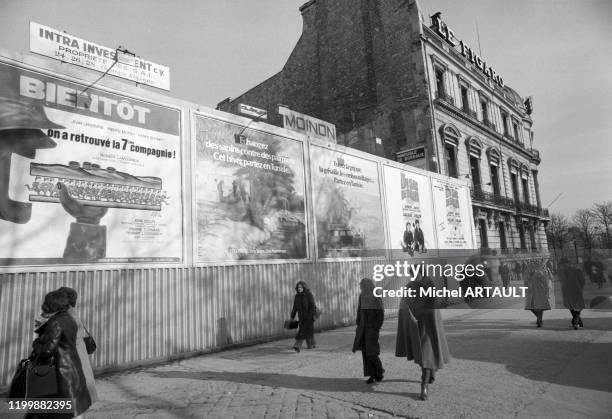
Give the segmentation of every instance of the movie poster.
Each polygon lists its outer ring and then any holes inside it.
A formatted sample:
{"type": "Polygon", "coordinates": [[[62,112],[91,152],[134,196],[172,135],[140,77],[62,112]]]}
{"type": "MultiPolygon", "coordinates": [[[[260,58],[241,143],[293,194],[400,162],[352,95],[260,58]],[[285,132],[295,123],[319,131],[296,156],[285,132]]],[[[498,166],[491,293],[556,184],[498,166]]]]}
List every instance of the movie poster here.
{"type": "Polygon", "coordinates": [[[216,262],[246,260],[303,259],[308,258],[307,247],[305,208],[305,183],[302,142],[264,132],[247,129],[241,126],[196,114],[195,119],[196,139],[195,175],[197,215],[196,260],[200,262],[216,262]]]}
{"type": "Polygon", "coordinates": [[[180,111],[100,90],[6,64],[0,64],[0,266],[33,265],[150,262],[181,262],[183,258],[180,126],[180,111]]]}
{"type": "Polygon", "coordinates": [[[392,254],[392,258],[403,258],[417,256],[435,256],[437,245],[434,226],[433,208],[429,180],[428,176],[388,166],[384,166],[384,170],[388,217],[392,254]]]}
{"type": "Polygon", "coordinates": [[[467,186],[459,185],[455,182],[432,178],[432,186],[436,215],[437,226],[436,226],[438,241],[440,249],[474,249],[471,224],[472,216],[472,209],[468,199],[469,194],[469,190],[467,186]]]}
{"type": "Polygon", "coordinates": [[[316,223],[318,258],[383,256],[385,247],[384,229],[377,166],[375,162],[340,152],[316,146],[310,146],[313,198],[316,223]]]}

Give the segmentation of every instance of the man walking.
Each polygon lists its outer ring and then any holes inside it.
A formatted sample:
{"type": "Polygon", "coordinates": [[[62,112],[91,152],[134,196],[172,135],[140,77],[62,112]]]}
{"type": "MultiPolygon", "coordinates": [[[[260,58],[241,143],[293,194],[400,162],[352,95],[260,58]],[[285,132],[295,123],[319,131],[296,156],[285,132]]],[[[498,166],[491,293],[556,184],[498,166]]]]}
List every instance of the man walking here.
{"type": "Polygon", "coordinates": [[[583,323],[580,315],[581,311],[585,306],[583,295],[583,290],[585,283],[585,279],[581,270],[571,264],[571,262],[565,257],[560,260],[560,267],[558,271],[561,284],[564,306],[569,309],[572,315],[572,326],[575,330],[579,327],[583,327],[583,323]]]}

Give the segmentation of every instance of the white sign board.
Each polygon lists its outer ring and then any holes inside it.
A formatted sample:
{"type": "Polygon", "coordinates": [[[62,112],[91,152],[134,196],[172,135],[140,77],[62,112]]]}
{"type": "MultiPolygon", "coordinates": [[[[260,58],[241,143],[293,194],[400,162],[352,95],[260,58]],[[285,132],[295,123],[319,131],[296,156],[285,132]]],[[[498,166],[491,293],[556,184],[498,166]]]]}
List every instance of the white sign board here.
{"type": "Polygon", "coordinates": [[[138,57],[135,58],[134,66],[115,61],[116,50],[93,43],[60,31],[34,22],[30,22],[30,51],[36,53],[76,65],[102,72],[107,72],[111,75],[165,90],[170,90],[170,79],[169,68],[138,57]],[[115,62],[113,69],[108,70],[115,62]]]}
{"type": "Polygon", "coordinates": [[[267,119],[267,112],[266,110],[255,107],[245,104],[240,103],[238,109],[241,114],[254,117],[258,119],[267,119]]]}
{"type": "Polygon", "coordinates": [[[295,131],[311,136],[336,143],[336,129],[335,125],[308,115],[302,114],[289,109],[283,106],[279,106],[278,114],[282,115],[283,127],[295,131]]]}

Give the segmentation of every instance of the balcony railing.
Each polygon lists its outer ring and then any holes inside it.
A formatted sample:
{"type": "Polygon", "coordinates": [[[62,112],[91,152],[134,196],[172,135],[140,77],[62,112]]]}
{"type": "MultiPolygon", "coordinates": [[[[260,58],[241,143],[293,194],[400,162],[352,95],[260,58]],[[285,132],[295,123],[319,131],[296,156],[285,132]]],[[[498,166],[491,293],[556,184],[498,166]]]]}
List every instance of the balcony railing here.
{"type": "Polygon", "coordinates": [[[493,130],[497,129],[496,128],[494,124],[490,121],[488,120],[484,120],[483,123],[485,126],[493,130]]]}
{"type": "Polygon", "coordinates": [[[531,156],[532,160],[534,160],[539,164],[541,161],[541,159],[539,150],[531,148],[530,150],[529,148],[529,152],[531,156]]]}
{"type": "Polygon", "coordinates": [[[515,209],[515,204],[513,200],[502,195],[484,191],[479,187],[475,188],[470,188],[471,192],[471,196],[473,201],[496,206],[501,207],[507,209],[515,209]]]}
{"type": "Polygon", "coordinates": [[[515,201],[516,211],[519,213],[549,218],[549,213],[548,209],[542,208],[535,205],[528,204],[521,201],[515,201]]]}
{"type": "Polygon", "coordinates": [[[436,97],[436,99],[438,99],[446,102],[452,105],[454,105],[454,98],[446,93],[444,92],[437,92],[436,97]]]}
{"type": "Polygon", "coordinates": [[[508,255],[540,254],[548,253],[548,248],[523,248],[518,247],[514,248],[495,249],[499,254],[508,255]]]}

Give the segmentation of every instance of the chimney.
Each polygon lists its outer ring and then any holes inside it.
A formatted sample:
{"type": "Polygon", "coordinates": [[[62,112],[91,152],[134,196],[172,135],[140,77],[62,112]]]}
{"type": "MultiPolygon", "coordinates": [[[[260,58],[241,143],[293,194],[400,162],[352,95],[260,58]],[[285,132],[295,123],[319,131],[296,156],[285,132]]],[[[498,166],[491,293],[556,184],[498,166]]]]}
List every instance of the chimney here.
{"type": "Polygon", "coordinates": [[[311,0],[303,4],[299,9],[303,18],[303,32],[308,28],[314,25],[314,21],[316,8],[316,4],[317,0],[311,0]]]}

